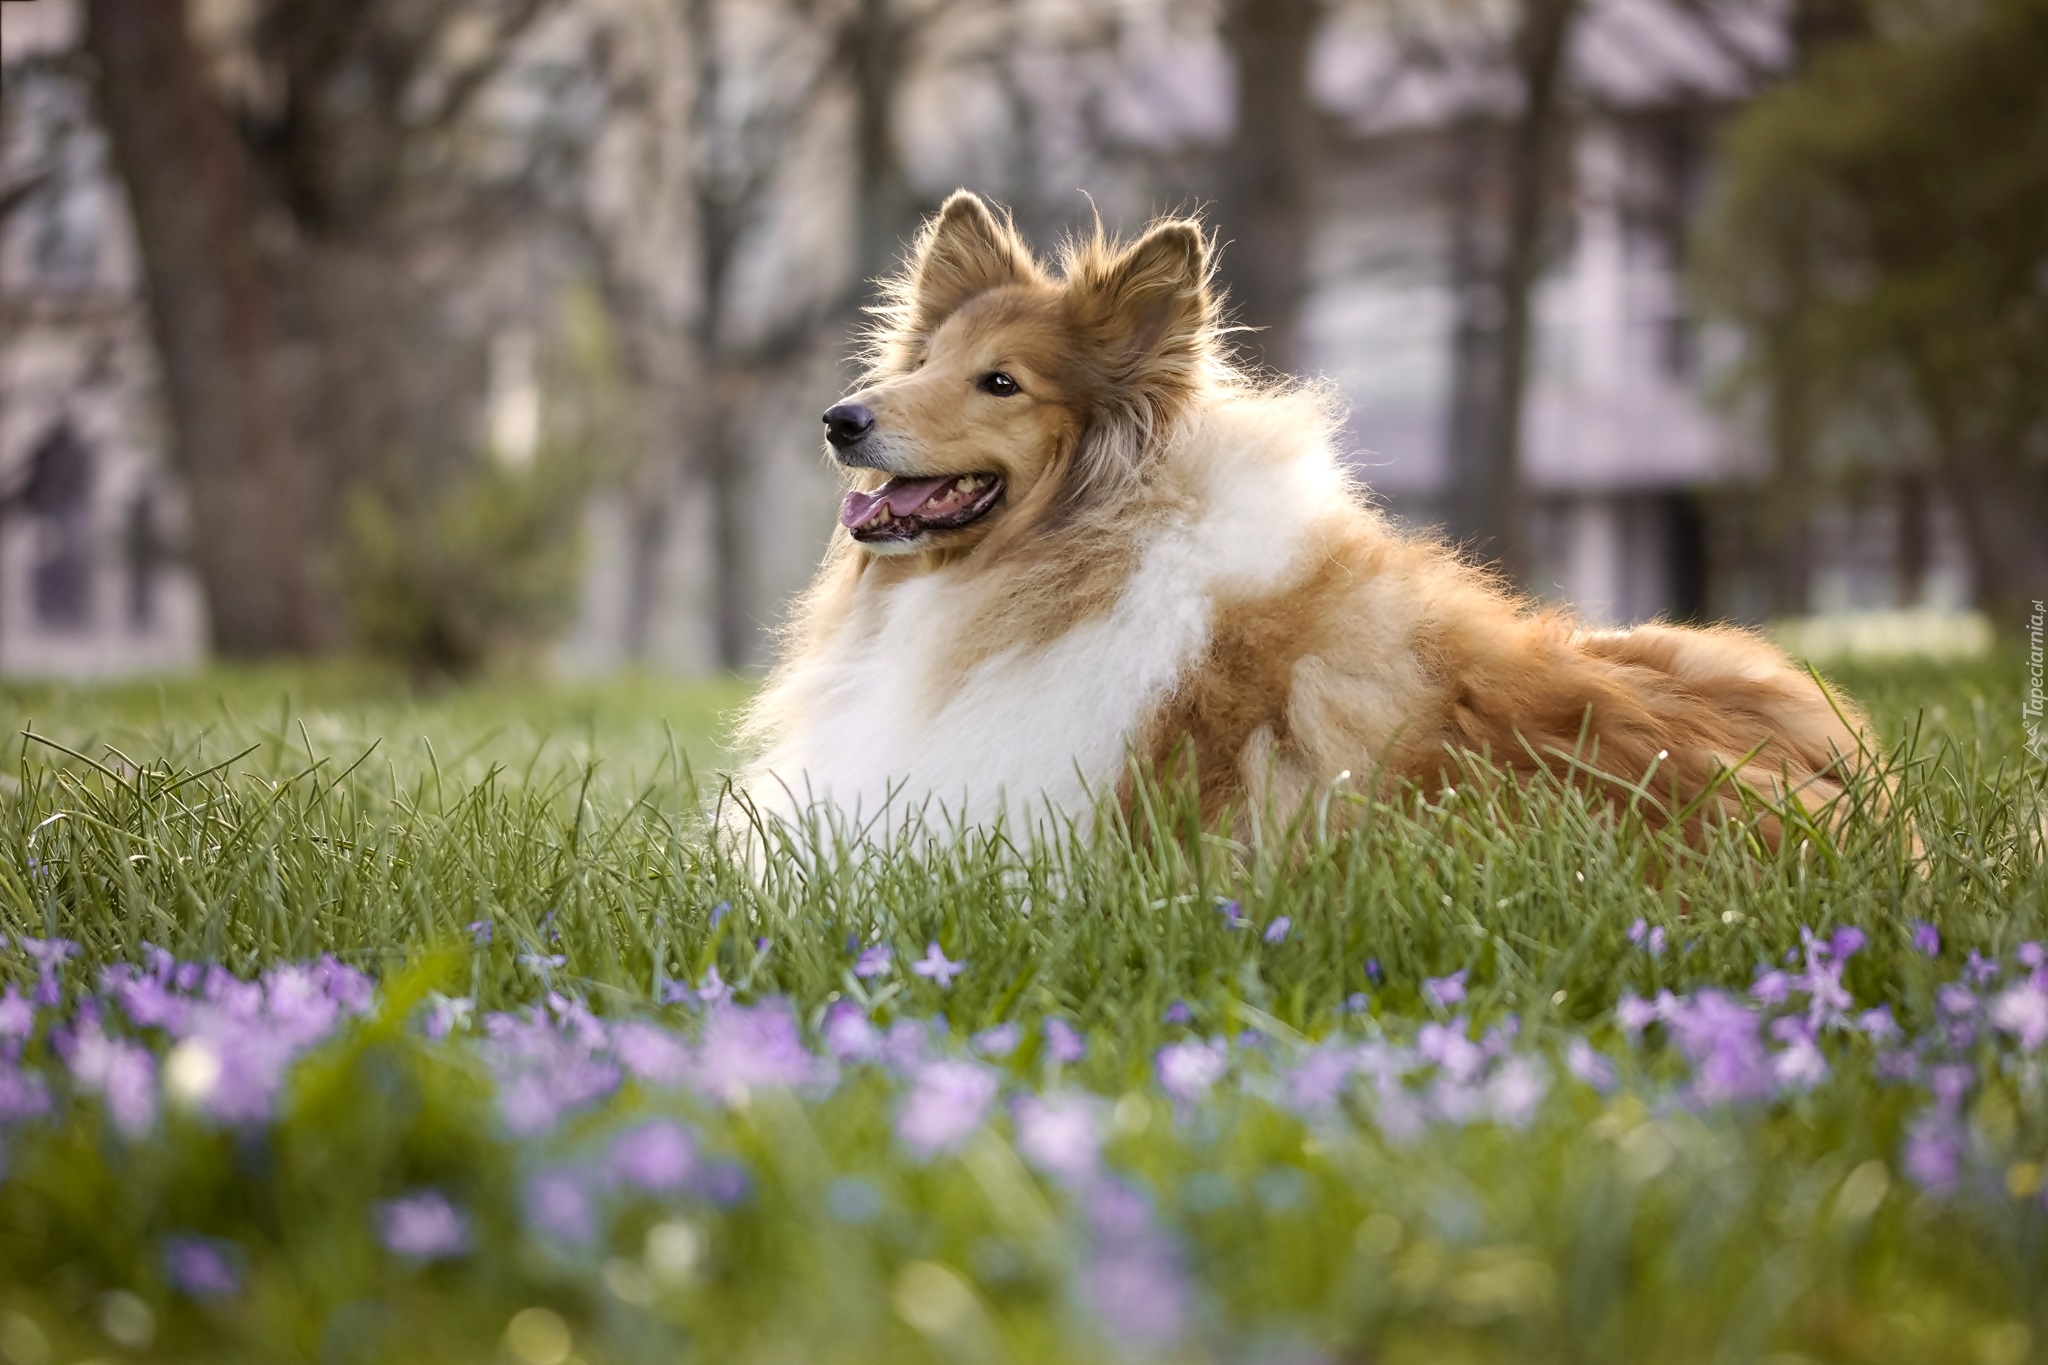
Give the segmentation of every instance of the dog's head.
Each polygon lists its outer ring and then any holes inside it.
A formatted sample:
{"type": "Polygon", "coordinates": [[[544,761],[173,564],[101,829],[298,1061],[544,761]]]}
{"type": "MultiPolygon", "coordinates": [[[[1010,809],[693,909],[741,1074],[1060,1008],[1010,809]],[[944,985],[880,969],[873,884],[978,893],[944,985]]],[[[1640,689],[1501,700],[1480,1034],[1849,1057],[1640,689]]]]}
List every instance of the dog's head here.
{"type": "Polygon", "coordinates": [[[840,518],[855,542],[871,555],[955,551],[1022,540],[1038,528],[1114,500],[1139,479],[1152,434],[1216,371],[1218,347],[1208,244],[1199,226],[1187,220],[1161,220],[1126,247],[1095,233],[1064,248],[1057,273],[1043,269],[1011,227],[974,194],[960,190],[925,227],[905,274],[892,284],[863,385],[824,414],[831,454],[853,479],[840,518]]]}

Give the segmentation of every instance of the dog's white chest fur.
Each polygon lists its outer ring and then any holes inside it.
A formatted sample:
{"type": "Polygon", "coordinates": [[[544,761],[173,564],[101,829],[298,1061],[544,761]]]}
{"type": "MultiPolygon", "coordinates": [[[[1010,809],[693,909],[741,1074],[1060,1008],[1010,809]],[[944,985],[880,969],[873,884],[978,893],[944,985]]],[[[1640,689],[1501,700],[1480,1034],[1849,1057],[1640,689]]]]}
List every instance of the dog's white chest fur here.
{"type": "Polygon", "coordinates": [[[1275,590],[1295,571],[1308,518],[1347,493],[1320,443],[1278,462],[1267,452],[1215,448],[1192,469],[1195,495],[1186,511],[1144,527],[1134,569],[1111,611],[1083,620],[1044,646],[1007,650],[943,681],[949,631],[982,608],[983,575],[942,571],[886,587],[808,656],[793,660],[780,678],[782,723],[744,781],[754,802],[787,818],[816,803],[830,806],[838,818],[892,827],[916,809],[934,824],[958,819],[981,825],[1000,815],[1027,824],[1048,813],[1075,815],[1116,786],[1132,743],[1208,646],[1215,601],[1275,590]]]}

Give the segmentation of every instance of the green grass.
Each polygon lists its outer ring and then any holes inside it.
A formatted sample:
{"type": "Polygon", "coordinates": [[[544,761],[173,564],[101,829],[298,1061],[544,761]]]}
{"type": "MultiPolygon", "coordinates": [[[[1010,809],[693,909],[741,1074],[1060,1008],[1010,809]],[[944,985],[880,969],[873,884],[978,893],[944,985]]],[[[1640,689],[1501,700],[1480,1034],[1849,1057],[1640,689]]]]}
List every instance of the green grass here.
{"type": "MultiPolygon", "coordinates": [[[[1934,991],[1971,949],[1995,956],[2048,936],[2043,771],[2019,752],[2020,664],[2009,654],[1969,668],[1868,670],[1843,677],[1896,747],[1897,804],[1852,811],[1841,840],[1796,839],[1772,854],[1734,829],[1691,851],[1554,791],[1517,796],[1474,785],[1440,802],[1336,800],[1329,830],[1256,850],[1193,829],[1173,792],[1136,829],[1116,819],[1035,843],[984,831],[922,840],[885,857],[784,849],[753,873],[703,830],[736,686],[499,687],[420,698],[373,673],[214,674],[162,686],[0,692],[0,723],[20,732],[0,806],[0,933],[77,939],[76,982],[153,944],[245,974],[330,952],[377,975],[401,1004],[432,988],[499,1010],[534,1002],[544,987],[522,954],[563,953],[548,983],[615,1017],[656,1010],[663,985],[718,969],[746,1000],[785,996],[811,1029],[834,1000],[865,1000],[880,1020],[942,1016],[956,1036],[1014,1021],[1028,1042],[1002,1066],[1019,1091],[1047,1083],[1038,1030],[1055,1015],[1088,1035],[1088,1058],[1058,1075],[1115,1105],[1109,1159],[1149,1200],[1193,1286],[1189,1334],[1168,1352],[1184,1360],[2016,1362],[2048,1358],[2048,1219],[2026,1182],[2048,1155],[2042,1061],[1981,1048],[1968,1109],[1980,1181],[1947,1198],[1916,1192],[1897,1156],[1924,1090],[1877,1081],[1866,1045],[1831,1050],[1834,1075],[1806,1096],[1695,1113],[1671,1101],[1682,1070],[1665,1049],[1621,1044],[1612,1013],[1622,994],[1746,988],[1812,929],[1859,926],[1870,939],[1845,978],[1860,1007],[1889,1004],[1910,1034],[1938,1027],[1934,991]],[[1464,970],[1478,1026],[1515,1016],[1530,1049],[1589,1035],[1622,1065],[1615,1094],[1557,1085],[1526,1131],[1479,1122],[1400,1143],[1369,1122],[1309,1123],[1262,1093],[1256,1048],[1218,1099],[1178,1115],[1151,1079],[1162,1044],[1253,1029],[1281,1053],[1331,1036],[1410,1038],[1432,1010],[1421,983],[1464,970]],[[969,968],[950,989],[902,972],[864,983],[851,975],[847,941],[892,944],[900,968],[935,942],[969,968]],[[1933,963],[1908,946],[1913,921],[1938,925],[1946,948],[1933,963]],[[1639,918],[1670,936],[1659,957],[1629,939],[1639,918]],[[1232,930],[1215,908],[1227,897],[1256,927],[1232,930]],[[468,924],[497,925],[489,947],[471,946],[468,924]],[[1284,943],[1256,932],[1284,914],[1284,943]]],[[[506,1323],[529,1304],[558,1313],[583,1361],[1121,1359],[1080,1308],[1087,1207],[1026,1170],[998,1124],[958,1157],[917,1163],[890,1141],[888,1085],[862,1076],[815,1103],[770,1093],[733,1112],[687,1111],[705,1143],[754,1173],[746,1203],[686,1212],[706,1251],[693,1271],[648,1293],[644,1235],[662,1208],[623,1208],[597,1251],[565,1258],[519,1234],[514,1189],[534,1157],[497,1133],[476,1068],[405,1034],[398,1003],[308,1060],[267,1136],[233,1138],[176,1115],[139,1147],[123,1144],[87,1104],[0,1151],[0,1358],[23,1365],[109,1354],[109,1293],[134,1293],[154,1317],[144,1355],[191,1360],[515,1360],[531,1343],[506,1323]],[[459,1191],[487,1231],[463,1262],[413,1271],[380,1254],[365,1231],[369,1204],[427,1182],[459,1191]],[[249,1287],[234,1305],[193,1306],[164,1288],[156,1239],[190,1226],[248,1247],[249,1287]],[[882,1211],[867,1221],[828,1217],[835,1182],[856,1175],[882,1211]]],[[[35,981],[26,958],[3,953],[0,984],[35,981]]],[[[588,1123],[551,1139],[557,1156],[593,1142],[588,1123]]],[[[670,1103],[630,1088],[607,1114],[670,1103]]]]}

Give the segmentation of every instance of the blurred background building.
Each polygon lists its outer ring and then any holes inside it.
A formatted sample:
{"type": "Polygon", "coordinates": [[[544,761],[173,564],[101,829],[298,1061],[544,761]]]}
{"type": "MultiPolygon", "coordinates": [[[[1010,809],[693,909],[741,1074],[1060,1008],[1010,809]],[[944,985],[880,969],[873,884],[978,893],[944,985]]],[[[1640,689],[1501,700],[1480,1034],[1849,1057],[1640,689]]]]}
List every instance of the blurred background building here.
{"type": "MultiPolygon", "coordinates": [[[[1224,240],[1223,271],[1256,362],[1340,385],[1357,469],[1392,509],[1599,622],[1776,616],[1900,606],[1952,611],[2011,597],[2043,579],[2043,406],[2008,379],[2042,356],[2048,248],[1997,237],[2044,202],[2041,169],[2001,179],[1976,240],[2013,258],[2004,294],[1955,287],[1944,307],[2007,349],[1916,359],[1912,337],[1853,330],[1859,230],[1855,156],[1892,155],[1824,136],[1851,61],[1985,66],[1975,42],[2009,54],[2008,92],[2048,84],[2035,36],[2040,0],[1959,0],[1948,27],[1852,0],[162,0],[12,0],[5,5],[0,159],[0,670],[85,676],[190,666],[205,655],[369,649],[436,673],[542,656],[569,671],[753,667],[832,529],[838,485],[820,457],[816,415],[844,385],[861,306],[923,214],[958,184],[1005,203],[1039,243],[1097,214],[1127,230],[1159,210],[1196,206],[1224,240]],[[1794,220],[1784,183],[1826,188],[1833,167],[1847,189],[1794,220]],[[2004,426],[1948,419],[1984,410],[1983,389],[2004,426]]],[[[1944,270],[1940,242],[1886,248],[1897,269],[1944,270]]]]}

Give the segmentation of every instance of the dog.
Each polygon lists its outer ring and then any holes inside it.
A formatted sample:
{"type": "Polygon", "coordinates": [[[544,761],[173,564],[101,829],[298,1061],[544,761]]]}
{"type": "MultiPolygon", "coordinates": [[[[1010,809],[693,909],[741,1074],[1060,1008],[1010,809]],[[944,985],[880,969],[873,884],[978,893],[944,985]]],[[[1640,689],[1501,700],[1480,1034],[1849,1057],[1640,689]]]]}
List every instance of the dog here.
{"type": "Polygon", "coordinates": [[[797,818],[815,804],[863,822],[906,808],[974,824],[1081,815],[1149,769],[1192,775],[1205,819],[1228,824],[1300,804],[1335,784],[1442,787],[1475,766],[1520,781],[1543,772],[1690,825],[1741,810],[1747,790],[1820,808],[1839,794],[1865,722],[1759,636],[1727,627],[1588,630],[1563,611],[1531,605],[1441,544],[1396,530],[1347,474],[1332,445],[1341,415],[1325,389],[1250,376],[1229,358],[1209,239],[1196,221],[1161,219],[1126,245],[1097,230],[1067,243],[1050,270],[981,198],[961,190],[924,227],[903,274],[888,283],[859,388],[824,413],[827,447],[848,481],[836,534],[784,640],[783,656],[741,725],[756,754],[740,782],[762,809],[797,818]]]}

